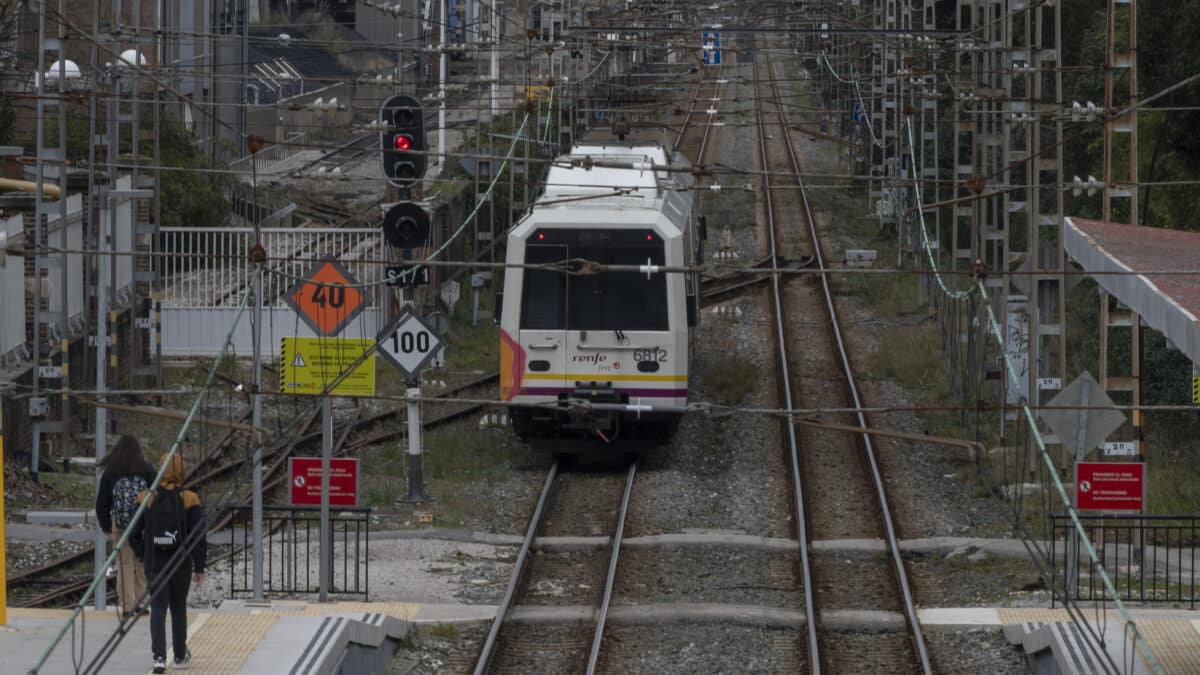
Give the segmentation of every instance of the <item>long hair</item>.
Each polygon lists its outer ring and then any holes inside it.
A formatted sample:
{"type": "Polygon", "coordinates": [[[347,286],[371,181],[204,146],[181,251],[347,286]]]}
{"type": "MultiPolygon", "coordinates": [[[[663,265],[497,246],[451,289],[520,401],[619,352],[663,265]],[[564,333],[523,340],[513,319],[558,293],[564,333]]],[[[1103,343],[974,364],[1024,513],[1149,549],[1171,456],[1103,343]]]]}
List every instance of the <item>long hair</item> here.
{"type": "Polygon", "coordinates": [[[118,440],[112,450],[97,463],[106,474],[110,473],[115,476],[144,473],[150,468],[139,443],[135,437],[128,435],[123,435],[118,440]]]}

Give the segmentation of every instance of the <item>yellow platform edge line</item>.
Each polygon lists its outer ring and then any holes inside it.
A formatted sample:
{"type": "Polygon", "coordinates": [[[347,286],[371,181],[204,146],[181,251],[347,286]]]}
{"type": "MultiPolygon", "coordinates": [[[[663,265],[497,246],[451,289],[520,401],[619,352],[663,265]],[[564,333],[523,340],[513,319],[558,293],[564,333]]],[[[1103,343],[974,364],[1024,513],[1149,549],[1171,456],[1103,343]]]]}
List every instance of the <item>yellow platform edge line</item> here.
{"type": "Polygon", "coordinates": [[[279,618],[279,614],[269,613],[245,614],[241,613],[216,613],[207,615],[205,623],[198,627],[193,635],[189,629],[189,648],[193,655],[193,666],[189,672],[198,675],[235,675],[241,671],[247,661],[254,653],[279,618]]]}

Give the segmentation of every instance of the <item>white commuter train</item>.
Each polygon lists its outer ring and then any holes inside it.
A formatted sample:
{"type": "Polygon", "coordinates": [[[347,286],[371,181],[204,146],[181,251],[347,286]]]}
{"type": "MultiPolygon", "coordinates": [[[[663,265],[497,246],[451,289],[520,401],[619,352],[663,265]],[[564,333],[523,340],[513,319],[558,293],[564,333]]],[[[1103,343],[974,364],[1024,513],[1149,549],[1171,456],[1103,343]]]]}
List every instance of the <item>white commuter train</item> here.
{"type": "Polygon", "coordinates": [[[687,402],[691,334],[698,315],[698,280],[694,274],[631,271],[587,273],[585,260],[603,265],[664,266],[679,269],[703,259],[700,241],[693,227],[692,176],[686,171],[654,170],[650,167],[687,166],[681,156],[672,157],[660,146],[578,146],[549,169],[546,188],[531,210],[508,234],[500,323],[500,398],[514,404],[509,413],[515,433],[528,440],[546,439],[557,453],[593,452],[619,439],[661,441],[673,434],[687,402]],[[515,266],[551,264],[573,272],[515,266]],[[636,168],[597,167],[585,159],[636,168]]]}

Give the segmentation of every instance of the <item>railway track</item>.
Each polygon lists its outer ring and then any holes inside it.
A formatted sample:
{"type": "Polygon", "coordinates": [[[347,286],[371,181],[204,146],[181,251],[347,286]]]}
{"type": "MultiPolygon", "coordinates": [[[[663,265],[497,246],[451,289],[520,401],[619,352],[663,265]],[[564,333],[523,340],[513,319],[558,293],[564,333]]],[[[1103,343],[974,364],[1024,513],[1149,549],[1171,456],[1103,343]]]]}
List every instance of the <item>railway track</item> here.
{"type": "MultiPolygon", "coordinates": [[[[807,620],[807,661],[811,672],[864,672],[886,661],[893,672],[933,672],[897,540],[896,529],[870,436],[820,435],[808,430],[801,436],[790,421],[786,428],[795,499],[807,620]],[[821,619],[848,608],[900,613],[907,630],[867,635],[823,629],[821,619]],[[813,540],[864,537],[883,538],[889,555],[883,560],[873,557],[856,559],[849,578],[845,555],[813,554],[808,550],[813,540]],[[821,485],[820,493],[803,490],[809,485],[821,485]],[[834,508],[812,508],[830,500],[834,508]]],[[[782,395],[789,410],[797,404],[833,404],[860,409],[846,421],[858,427],[867,426],[833,295],[820,238],[804,189],[799,161],[790,136],[786,110],[771,61],[754,60],[756,115],[766,221],[772,258],[806,249],[820,273],[790,283],[772,274],[771,293],[779,351],[782,395]],[[825,353],[810,359],[802,353],[789,361],[788,347],[812,338],[796,336],[787,316],[825,315],[825,353]],[[786,191],[774,175],[773,166],[791,172],[793,180],[786,191]],[[800,230],[793,232],[786,229],[783,213],[798,215],[800,230]],[[769,144],[767,128],[778,129],[783,138],[769,144]],[[768,103],[777,109],[772,114],[763,109],[768,103]],[[799,199],[799,204],[784,204],[786,199],[799,199]],[[811,376],[792,377],[793,371],[811,376]],[[834,380],[823,379],[834,372],[834,380]]]]}
{"type": "Polygon", "coordinates": [[[563,473],[557,461],[551,466],[514,565],[514,569],[474,668],[474,674],[528,672],[532,662],[545,671],[595,673],[600,659],[604,630],[613,590],[626,517],[637,468],[636,461],[630,464],[623,476],[616,473],[563,473]],[[608,536],[610,540],[607,558],[595,551],[550,553],[532,556],[538,536],[608,536]],[[552,626],[541,625],[539,619],[573,616],[578,620],[552,626]],[[553,652],[560,662],[549,662],[545,655],[553,652]],[[548,652],[547,643],[557,648],[548,652]]]}
{"type": "MultiPolygon", "coordinates": [[[[94,546],[83,549],[34,568],[15,572],[7,577],[11,605],[21,607],[40,607],[77,599],[91,582],[92,570],[75,571],[91,562],[94,556],[94,546]],[[47,592],[28,592],[29,587],[40,588],[47,585],[56,586],[47,592]]],[[[263,454],[264,494],[269,494],[286,480],[286,459],[299,451],[313,454],[320,443],[319,405],[314,405],[300,412],[291,428],[293,433],[267,446],[263,454]]],[[[402,414],[395,410],[367,415],[358,404],[352,421],[335,430],[334,457],[350,455],[370,445],[402,437],[407,433],[402,414]]],[[[248,472],[250,459],[245,452],[235,452],[235,433],[224,434],[189,470],[185,485],[193,490],[229,477],[248,472]]],[[[426,430],[436,428],[480,411],[483,404],[467,404],[424,418],[421,426],[426,430]]],[[[462,392],[497,383],[498,374],[489,374],[467,381],[434,396],[449,399],[462,392]]],[[[226,527],[231,519],[227,508],[210,519],[210,534],[226,527]]],[[[247,491],[233,500],[242,505],[250,504],[252,493],[247,491]]]]}
{"type": "MultiPolygon", "coordinates": [[[[551,467],[533,512],[504,594],[474,666],[474,673],[528,672],[532,663],[544,671],[595,673],[600,663],[609,608],[613,596],[630,499],[638,464],[632,461],[624,473],[564,473],[558,460],[551,467]],[[608,537],[607,549],[533,554],[538,536],[608,537]]],[[[722,80],[719,73],[716,78],[699,80],[671,150],[694,155],[694,165],[702,168],[712,137],[712,122],[722,80]],[[700,114],[706,115],[703,124],[692,123],[700,114]]]]}

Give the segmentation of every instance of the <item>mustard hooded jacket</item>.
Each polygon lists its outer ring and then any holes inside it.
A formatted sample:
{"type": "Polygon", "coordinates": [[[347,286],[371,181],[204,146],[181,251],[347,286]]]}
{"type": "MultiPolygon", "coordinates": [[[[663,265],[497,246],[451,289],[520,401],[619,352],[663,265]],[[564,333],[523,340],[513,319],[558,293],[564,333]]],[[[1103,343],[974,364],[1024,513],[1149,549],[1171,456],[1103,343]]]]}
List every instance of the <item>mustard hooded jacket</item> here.
{"type": "Polygon", "coordinates": [[[162,475],[159,485],[155,490],[147,490],[138,495],[138,503],[146,503],[146,511],[134,526],[132,541],[134,551],[147,568],[153,570],[161,569],[170,559],[173,551],[161,549],[155,546],[145,530],[149,513],[153,507],[155,494],[162,490],[178,491],[183,504],[186,529],[184,543],[178,550],[191,549],[189,554],[195,573],[202,573],[205,569],[207,554],[207,546],[203,507],[197,494],[181,487],[187,473],[182,456],[177,453],[173,455],[165,455],[158,464],[162,475]]]}

